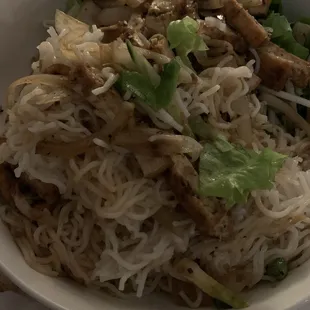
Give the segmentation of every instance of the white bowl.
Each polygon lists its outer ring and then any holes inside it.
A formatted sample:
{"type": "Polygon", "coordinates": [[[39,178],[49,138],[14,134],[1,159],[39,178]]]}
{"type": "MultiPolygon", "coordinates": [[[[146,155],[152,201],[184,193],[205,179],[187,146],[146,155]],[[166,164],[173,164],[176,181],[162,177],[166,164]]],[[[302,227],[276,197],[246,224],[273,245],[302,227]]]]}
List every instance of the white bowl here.
{"type": "MultiPolygon", "coordinates": [[[[49,307],[54,309],[71,310],[101,310],[105,309],[114,310],[129,310],[162,309],[167,308],[171,310],[181,309],[162,296],[155,295],[141,300],[127,301],[117,299],[100,292],[87,289],[66,280],[51,278],[38,273],[30,268],[26,263],[5,226],[0,221],[0,268],[6,273],[9,278],[23,290],[49,307]]],[[[29,72],[31,58],[36,52],[35,47],[45,37],[42,21],[46,19],[52,19],[56,7],[61,7],[66,0],[0,0],[0,40],[1,44],[0,55],[0,67],[1,71],[0,84],[0,99],[4,98],[5,88],[16,78],[29,72]]],[[[263,310],[310,309],[310,262],[290,274],[288,278],[274,287],[266,286],[259,287],[246,296],[251,305],[248,310],[263,310]]],[[[294,20],[302,9],[310,15],[310,1],[304,0],[286,0],[287,4],[292,6],[287,10],[294,20]]]]}

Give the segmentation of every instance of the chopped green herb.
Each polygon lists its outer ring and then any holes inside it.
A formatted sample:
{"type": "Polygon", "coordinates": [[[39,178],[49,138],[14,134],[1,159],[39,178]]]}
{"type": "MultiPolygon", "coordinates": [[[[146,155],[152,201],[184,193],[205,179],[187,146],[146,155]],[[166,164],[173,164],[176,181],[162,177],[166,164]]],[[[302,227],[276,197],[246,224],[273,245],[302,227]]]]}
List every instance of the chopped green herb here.
{"type": "Polygon", "coordinates": [[[178,81],[178,78],[180,70],[180,66],[176,60],[173,60],[169,63],[164,65],[163,71],[161,75],[160,76],[160,83],[158,87],[156,89],[156,98],[157,106],[161,107],[165,107],[169,105],[172,100],[176,90],[178,81]]]}
{"type": "Polygon", "coordinates": [[[274,278],[275,280],[280,281],[281,281],[287,276],[288,272],[288,266],[287,262],[284,258],[280,257],[281,258],[277,258],[267,265],[265,274],[274,278]]]}

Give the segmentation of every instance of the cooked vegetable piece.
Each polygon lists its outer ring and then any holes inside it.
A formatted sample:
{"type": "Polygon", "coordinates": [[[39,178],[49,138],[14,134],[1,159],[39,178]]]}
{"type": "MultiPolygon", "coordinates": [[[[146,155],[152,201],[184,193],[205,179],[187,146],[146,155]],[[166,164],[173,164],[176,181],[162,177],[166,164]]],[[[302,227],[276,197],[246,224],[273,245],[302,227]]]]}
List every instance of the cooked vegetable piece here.
{"type": "Polygon", "coordinates": [[[200,186],[199,191],[200,195],[205,197],[210,196],[225,198],[227,201],[227,207],[230,208],[236,203],[240,203],[245,202],[251,190],[270,189],[272,188],[275,175],[282,166],[287,156],[274,152],[269,149],[264,149],[260,154],[252,150],[248,150],[240,146],[231,144],[222,137],[218,137],[214,142],[206,144],[200,158],[199,171],[200,186]]]}
{"type": "Polygon", "coordinates": [[[205,51],[208,49],[202,38],[198,35],[199,26],[198,22],[191,18],[187,16],[181,20],[177,20],[170,23],[167,30],[167,37],[170,43],[170,48],[176,49],[177,53],[185,64],[191,67],[191,64],[188,58],[188,54],[192,52],[199,51],[205,51]]]}
{"type": "Polygon", "coordinates": [[[176,263],[174,267],[176,277],[182,280],[186,280],[194,284],[204,292],[210,296],[217,299],[222,301],[236,309],[242,309],[248,307],[248,303],[241,298],[241,297],[234,293],[218,282],[202,270],[194,261],[187,259],[183,259],[176,263]]]}
{"type": "Polygon", "coordinates": [[[284,279],[287,276],[288,272],[288,266],[287,262],[284,258],[280,257],[273,260],[273,261],[266,266],[266,270],[265,274],[274,278],[275,280],[280,281],[284,279]]]}

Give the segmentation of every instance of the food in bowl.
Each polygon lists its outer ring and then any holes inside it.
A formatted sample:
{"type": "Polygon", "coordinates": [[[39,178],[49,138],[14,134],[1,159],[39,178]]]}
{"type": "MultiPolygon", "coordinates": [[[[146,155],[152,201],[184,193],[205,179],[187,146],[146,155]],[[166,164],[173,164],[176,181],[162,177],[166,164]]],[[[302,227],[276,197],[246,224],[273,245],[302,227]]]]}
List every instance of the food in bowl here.
{"type": "Polygon", "coordinates": [[[0,192],[5,205],[1,211],[1,218],[7,224],[27,263],[37,271],[52,276],[69,277],[85,285],[101,287],[118,296],[143,296],[158,290],[167,293],[191,307],[207,306],[243,308],[248,304],[239,293],[263,281],[282,281],[290,271],[309,259],[309,161],[308,86],[310,77],[307,20],[291,25],[273,4],[259,1],[176,1],[128,1],[124,2],[98,1],[71,2],[66,13],[57,10],[54,23],[48,26],[49,38],[38,46],[39,59],[32,64],[33,74],[15,81],[10,87],[2,115],[0,192]]]}

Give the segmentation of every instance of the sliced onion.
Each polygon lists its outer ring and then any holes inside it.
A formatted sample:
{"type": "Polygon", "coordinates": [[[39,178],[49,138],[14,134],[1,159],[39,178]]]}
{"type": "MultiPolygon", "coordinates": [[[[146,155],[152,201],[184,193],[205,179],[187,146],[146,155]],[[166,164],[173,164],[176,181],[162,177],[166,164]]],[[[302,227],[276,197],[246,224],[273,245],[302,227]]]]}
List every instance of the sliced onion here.
{"type": "Polygon", "coordinates": [[[260,58],[260,57],[257,52],[254,48],[249,48],[249,50],[253,55],[255,59],[255,68],[254,73],[257,74],[260,70],[261,63],[260,58]]]}
{"type": "Polygon", "coordinates": [[[59,34],[64,30],[74,31],[79,30],[85,31],[85,33],[89,31],[89,26],[86,24],[59,10],[56,10],[55,19],[55,26],[56,30],[59,34]]]}
{"type": "Polygon", "coordinates": [[[26,84],[38,84],[51,86],[58,87],[68,87],[69,85],[69,80],[67,77],[55,75],[45,74],[40,74],[36,75],[32,75],[21,78],[15,81],[10,85],[8,89],[7,102],[5,108],[5,109],[9,109],[13,106],[15,102],[16,90],[17,87],[26,84]]]}
{"type": "Polygon", "coordinates": [[[156,148],[159,153],[163,155],[182,154],[186,154],[190,156],[194,163],[198,159],[203,148],[201,144],[194,139],[188,136],[179,135],[165,134],[161,134],[159,135],[155,135],[149,138],[149,140],[156,148]]]}
{"type": "Polygon", "coordinates": [[[71,158],[84,153],[94,146],[93,139],[100,139],[104,141],[109,141],[113,135],[127,126],[129,120],[133,117],[134,109],[134,105],[128,102],[124,102],[121,110],[111,122],[106,124],[101,130],[85,138],[72,142],[67,143],[65,142],[40,142],[37,147],[37,152],[41,154],[51,155],[56,156],[67,158],[71,158]]]}

